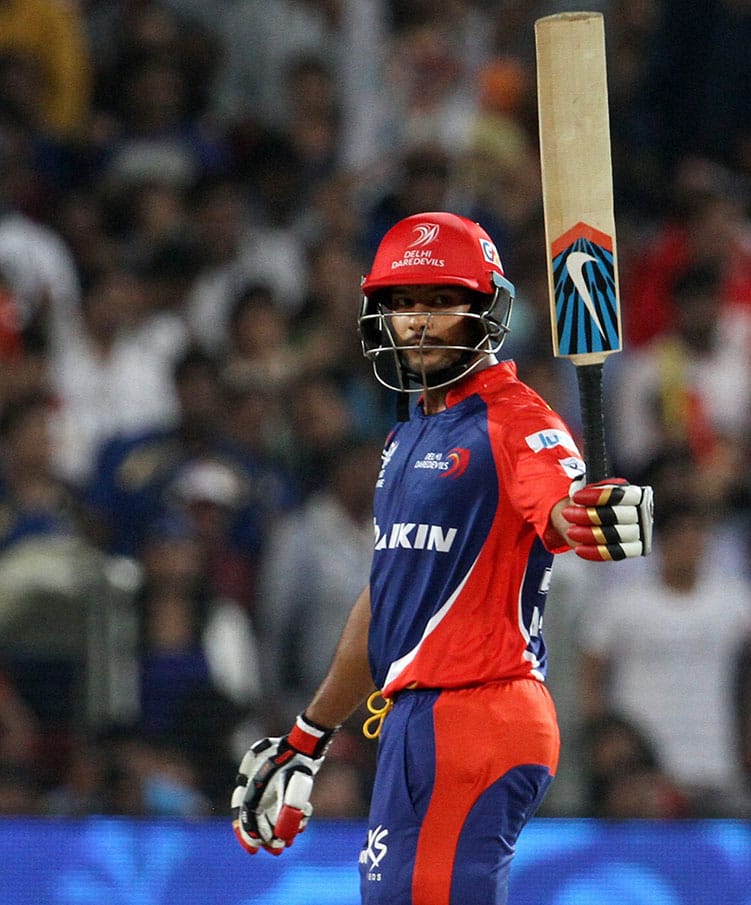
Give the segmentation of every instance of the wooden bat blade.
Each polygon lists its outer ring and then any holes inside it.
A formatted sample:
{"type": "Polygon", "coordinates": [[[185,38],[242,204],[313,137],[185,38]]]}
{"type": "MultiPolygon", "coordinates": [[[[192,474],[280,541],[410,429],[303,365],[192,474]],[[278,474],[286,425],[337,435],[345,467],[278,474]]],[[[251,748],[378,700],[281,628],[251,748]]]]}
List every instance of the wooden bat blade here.
{"type": "Polygon", "coordinates": [[[608,355],[621,350],[622,339],[614,214],[604,24],[601,13],[561,13],[536,20],[535,27],[540,153],[551,321],[554,355],[571,359],[577,365],[602,363],[608,355]]]}

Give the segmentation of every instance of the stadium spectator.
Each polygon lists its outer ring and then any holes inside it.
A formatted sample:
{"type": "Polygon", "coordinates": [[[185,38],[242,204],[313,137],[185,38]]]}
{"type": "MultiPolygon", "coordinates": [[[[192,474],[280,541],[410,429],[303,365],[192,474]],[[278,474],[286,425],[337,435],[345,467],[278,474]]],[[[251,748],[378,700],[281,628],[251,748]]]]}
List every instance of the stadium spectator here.
{"type": "Polygon", "coordinates": [[[102,443],[91,478],[86,487],[86,501],[98,545],[108,552],[130,555],[137,554],[148,526],[161,515],[167,503],[167,491],[180,468],[186,463],[201,458],[223,458],[226,443],[218,429],[221,413],[218,368],[216,360],[192,345],[175,362],[172,376],[179,406],[174,422],[163,426],[113,436],[102,443]]]}
{"type": "Polygon", "coordinates": [[[229,312],[228,339],[225,350],[226,368],[236,380],[244,379],[258,385],[267,384],[269,390],[281,396],[300,375],[305,365],[304,357],[291,341],[291,320],[276,300],[272,291],[267,285],[255,283],[243,287],[236,297],[229,312]]]}
{"type": "Polygon", "coordinates": [[[104,728],[98,735],[98,745],[106,769],[105,804],[106,814],[131,817],[191,817],[206,816],[209,812],[209,802],[200,789],[195,769],[183,750],[170,740],[149,738],[138,727],[118,725],[104,728]]]}
{"type": "Polygon", "coordinates": [[[95,277],[120,259],[122,252],[121,245],[112,233],[110,221],[112,214],[109,195],[95,179],[90,184],[77,187],[61,194],[50,216],[51,223],[72,257],[79,285],[84,291],[88,288],[95,277]]]}
{"type": "Polygon", "coordinates": [[[179,710],[193,694],[209,689],[218,691],[239,707],[248,708],[259,691],[260,679],[255,634],[247,613],[238,601],[216,590],[209,571],[211,555],[216,551],[207,548],[205,516],[197,518],[195,508],[190,512],[175,511],[164,515],[149,529],[140,560],[144,568],[143,583],[137,601],[141,622],[141,706],[140,727],[150,735],[165,737],[174,731],[179,710]]]}
{"type": "Polygon", "coordinates": [[[240,0],[221,12],[218,22],[218,31],[224,55],[215,93],[215,110],[223,122],[236,122],[248,116],[275,129],[283,128],[288,121],[290,97],[285,90],[285,79],[290,63],[307,54],[315,54],[324,59],[337,61],[346,48],[339,41],[337,5],[324,0],[278,0],[272,4],[257,0],[240,0]]]}
{"type": "MultiPolygon", "coordinates": [[[[202,566],[202,584],[206,593],[213,597],[235,601],[248,612],[252,609],[255,594],[256,556],[249,555],[249,543],[238,542],[236,523],[239,513],[251,505],[262,507],[266,502],[246,471],[240,472],[224,462],[210,458],[200,459],[184,464],[177,473],[166,494],[167,505],[173,505],[187,516],[196,545],[196,555],[202,566]],[[251,495],[256,497],[253,504],[248,500],[251,495]]],[[[267,526],[262,525],[256,529],[261,535],[267,526]]]]}
{"type": "Polygon", "coordinates": [[[44,354],[44,340],[33,327],[24,330],[22,323],[23,306],[0,267],[0,364],[0,410],[10,405],[19,398],[23,398],[46,388],[46,358],[44,354]]]}
{"type": "Polygon", "coordinates": [[[52,411],[51,399],[43,395],[35,394],[16,400],[6,407],[0,418],[0,448],[2,452],[2,463],[0,469],[0,552],[4,552],[23,541],[31,538],[80,537],[83,531],[83,514],[81,501],[76,488],[61,479],[54,466],[54,448],[51,429],[52,411]]]}
{"type": "Polygon", "coordinates": [[[325,486],[328,464],[351,441],[355,431],[356,417],[342,389],[337,374],[324,370],[302,376],[291,388],[286,400],[285,415],[291,427],[286,447],[280,451],[285,468],[292,474],[302,496],[306,497],[325,486]]]}
{"type": "Polygon", "coordinates": [[[79,139],[88,125],[92,88],[92,54],[84,14],[77,3],[62,3],[57,0],[13,0],[0,4],[0,55],[14,55],[34,67],[32,77],[38,81],[39,124],[49,135],[68,141],[79,139]]]}
{"type": "Polygon", "coordinates": [[[24,764],[0,761],[0,816],[9,817],[15,817],[20,815],[31,816],[41,816],[43,805],[42,792],[37,775],[32,767],[24,764]]]}
{"type": "Polygon", "coordinates": [[[194,236],[200,269],[185,299],[185,314],[194,336],[210,351],[220,355],[226,348],[230,309],[237,294],[251,282],[267,283],[285,311],[294,311],[301,302],[307,278],[307,270],[303,246],[288,230],[274,226],[259,230],[249,220],[247,186],[234,176],[222,176],[204,180],[194,187],[189,200],[193,214],[194,236]]]}
{"type": "Polygon", "coordinates": [[[649,221],[642,221],[641,231],[630,237],[622,265],[624,328],[628,346],[638,346],[675,329],[677,314],[672,290],[676,281],[692,268],[705,266],[717,268],[719,299],[723,306],[749,306],[751,302],[751,222],[748,209],[748,187],[741,175],[708,158],[692,156],[680,160],[669,183],[668,210],[653,227],[649,221]]]}
{"type": "Polygon", "coordinates": [[[126,186],[134,179],[142,179],[146,176],[169,178],[184,186],[199,177],[219,169],[227,162],[227,137],[204,116],[209,100],[218,50],[210,31],[190,23],[163,4],[149,1],[136,3],[100,4],[90,13],[90,28],[98,49],[95,106],[96,121],[91,141],[101,156],[102,176],[126,186]]]}
{"type": "Polygon", "coordinates": [[[364,253],[367,259],[374,253],[381,238],[387,230],[403,217],[417,211],[443,210],[448,200],[451,181],[453,158],[446,150],[436,145],[425,142],[414,146],[392,160],[392,172],[388,174],[386,183],[367,206],[364,216],[364,253]]]}
{"type": "Polygon", "coordinates": [[[132,269],[115,264],[96,275],[82,297],[79,315],[70,316],[66,340],[49,354],[49,380],[57,401],[55,460],[59,471],[70,481],[82,486],[91,479],[97,453],[102,444],[116,434],[130,434],[168,424],[175,419],[178,403],[172,379],[173,366],[188,344],[188,335],[184,322],[172,312],[153,310],[143,282],[132,269]]]}
{"type": "Polygon", "coordinates": [[[748,136],[749,118],[748,90],[749,70],[746,48],[751,22],[751,13],[746,2],[735,0],[714,0],[695,6],[693,15],[687,16],[680,0],[662,0],[656,24],[647,83],[654,142],[667,172],[685,157],[699,153],[732,167],[742,164],[743,145],[748,136]]]}
{"type": "Polygon", "coordinates": [[[102,750],[96,738],[89,738],[85,735],[71,735],[69,752],[64,764],[60,765],[59,774],[51,783],[51,788],[45,790],[44,801],[44,814],[48,816],[83,817],[92,814],[101,814],[109,812],[107,763],[102,750]]]}
{"type": "Polygon", "coordinates": [[[264,696],[274,702],[270,709],[274,716],[273,731],[282,730],[296,715],[315,689],[321,672],[329,663],[349,610],[353,591],[368,577],[373,541],[371,494],[379,463],[379,448],[373,444],[359,445],[350,440],[332,452],[325,464],[320,489],[310,495],[302,507],[290,512],[272,531],[264,559],[258,594],[259,626],[262,642],[264,696]],[[312,649],[308,641],[312,638],[317,639],[312,649]]]}
{"type": "Polygon", "coordinates": [[[395,26],[385,55],[384,80],[391,117],[389,124],[394,133],[393,146],[402,153],[417,145],[433,144],[453,154],[466,148],[478,103],[478,72],[493,54],[493,34],[478,3],[460,0],[460,2],[400,5],[391,4],[395,17],[395,26]]]}
{"type": "Polygon", "coordinates": [[[207,570],[214,593],[228,595],[250,610],[253,604],[257,561],[262,552],[271,520],[291,502],[288,487],[280,477],[280,469],[273,470],[226,432],[225,396],[216,360],[195,347],[189,347],[174,365],[174,386],[180,403],[176,421],[161,427],[113,436],[101,447],[92,479],[86,485],[85,503],[99,546],[111,554],[140,557],[151,526],[177,506],[191,511],[191,518],[199,518],[207,570]]]}
{"type": "MultiPolygon", "coordinates": [[[[12,291],[19,307],[21,330],[33,332],[44,349],[54,348],[62,341],[68,321],[74,315],[80,300],[80,283],[76,264],[70,249],[58,231],[49,223],[33,219],[26,207],[43,182],[39,173],[30,164],[24,144],[6,140],[0,135],[0,266],[5,286],[12,291]]],[[[49,197],[42,187],[44,206],[50,208],[49,197]]]]}
{"type": "Polygon", "coordinates": [[[342,116],[340,111],[334,70],[323,57],[302,55],[293,59],[286,67],[284,82],[289,112],[288,122],[285,131],[300,162],[300,170],[306,195],[323,179],[332,175],[337,166],[341,141],[342,116]]]}
{"type": "Polygon", "coordinates": [[[655,567],[631,578],[626,604],[622,582],[606,591],[581,621],[582,669],[581,704],[585,716],[596,719],[612,712],[634,724],[654,747],[657,760],[686,796],[693,815],[712,816],[749,814],[749,800],[742,792],[739,732],[734,706],[736,666],[745,640],[751,637],[751,588],[746,577],[721,568],[708,553],[714,519],[707,507],[692,500],[686,486],[680,499],[661,497],[657,485],[655,567]]]}
{"type": "Polygon", "coordinates": [[[32,764],[36,755],[39,738],[39,726],[37,717],[0,666],[0,762],[9,763],[32,764]]]}
{"type": "Polygon", "coordinates": [[[684,443],[690,448],[697,467],[701,472],[712,469],[722,460],[731,471],[725,480],[732,481],[738,472],[739,457],[751,423],[751,309],[747,306],[727,306],[722,303],[720,271],[715,265],[696,263],[675,280],[671,287],[675,316],[673,328],[657,337],[647,346],[625,352],[614,373],[614,396],[618,417],[613,419],[613,437],[619,464],[628,473],[637,473],[668,444],[684,443]]]}
{"type": "Polygon", "coordinates": [[[662,768],[651,740],[632,722],[615,714],[604,713],[584,726],[577,753],[584,761],[588,784],[587,815],[615,819],[665,819],[691,816],[690,803],[675,781],[662,768]]]}
{"type": "Polygon", "coordinates": [[[307,295],[303,306],[292,322],[292,337],[303,358],[305,371],[314,374],[324,371],[335,377],[352,416],[355,433],[362,437],[381,438],[391,424],[393,413],[393,401],[384,389],[372,379],[372,367],[362,356],[358,337],[354,328],[349,331],[340,328],[351,316],[352,308],[351,285],[356,285],[363,270],[362,260],[346,238],[330,237],[321,239],[310,248],[310,271],[307,295]]]}
{"type": "Polygon", "coordinates": [[[222,430],[253,475],[253,492],[258,500],[275,500],[282,512],[299,501],[299,490],[295,477],[287,466],[285,453],[291,442],[291,429],[285,413],[285,403],[265,377],[257,381],[241,366],[235,369],[229,361],[225,367],[222,376],[222,430]]]}

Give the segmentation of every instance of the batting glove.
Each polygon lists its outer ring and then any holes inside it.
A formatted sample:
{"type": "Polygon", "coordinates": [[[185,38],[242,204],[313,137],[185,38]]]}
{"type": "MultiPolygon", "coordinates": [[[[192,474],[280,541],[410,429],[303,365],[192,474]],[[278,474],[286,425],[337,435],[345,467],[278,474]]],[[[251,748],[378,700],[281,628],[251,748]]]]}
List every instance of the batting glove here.
{"type": "Polygon", "coordinates": [[[242,759],[231,802],[234,832],[241,846],[250,854],[255,854],[261,847],[278,856],[286,847],[291,846],[297,834],[303,831],[313,811],[310,801],[314,778],[323,762],[327,748],[336,730],[317,726],[300,715],[290,733],[284,737],[262,739],[254,744],[242,759]]]}
{"type": "Polygon", "coordinates": [[[632,485],[621,479],[612,479],[585,485],[580,478],[571,485],[570,494],[572,503],[563,509],[563,516],[571,525],[567,532],[576,554],[585,559],[595,561],[614,561],[650,554],[652,543],[653,509],[653,491],[651,487],[632,485]]]}

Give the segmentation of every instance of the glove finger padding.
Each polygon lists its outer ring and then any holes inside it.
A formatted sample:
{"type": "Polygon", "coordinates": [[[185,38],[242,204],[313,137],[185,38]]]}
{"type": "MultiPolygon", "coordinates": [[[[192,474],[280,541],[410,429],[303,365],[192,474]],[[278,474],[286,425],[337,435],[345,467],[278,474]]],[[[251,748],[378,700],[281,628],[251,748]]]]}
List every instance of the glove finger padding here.
{"type": "Polygon", "coordinates": [[[308,772],[301,769],[292,772],[288,779],[281,806],[274,824],[273,831],[275,837],[281,840],[288,846],[292,844],[296,835],[304,830],[312,813],[313,809],[309,801],[313,786],[313,776],[308,772]]]}
{"type": "Polygon", "coordinates": [[[586,506],[637,506],[641,503],[643,492],[647,488],[637,485],[621,483],[607,483],[587,484],[583,486],[579,486],[578,482],[574,482],[571,487],[572,492],[571,497],[575,503],[586,506]]]}
{"type": "Polygon", "coordinates": [[[287,845],[291,845],[295,836],[305,828],[313,810],[309,801],[313,785],[313,775],[307,767],[294,765],[277,771],[270,780],[262,796],[253,809],[258,833],[265,844],[271,844],[276,840],[281,840],[287,845]]]}
{"type": "Polygon", "coordinates": [[[577,556],[594,561],[616,561],[633,557],[648,555],[651,550],[653,514],[653,493],[651,487],[628,484],[620,479],[581,486],[579,482],[572,484],[571,493],[572,504],[563,509],[563,516],[572,526],[567,532],[577,556]]]}
{"type": "MultiPolygon", "coordinates": [[[[268,738],[255,743],[242,759],[231,801],[234,832],[243,848],[251,854],[255,854],[261,846],[271,844],[273,837],[273,822],[269,822],[268,814],[260,810],[259,806],[274,769],[272,760],[278,753],[282,738],[268,738]]],[[[279,853],[283,847],[277,847],[279,853]]]]}

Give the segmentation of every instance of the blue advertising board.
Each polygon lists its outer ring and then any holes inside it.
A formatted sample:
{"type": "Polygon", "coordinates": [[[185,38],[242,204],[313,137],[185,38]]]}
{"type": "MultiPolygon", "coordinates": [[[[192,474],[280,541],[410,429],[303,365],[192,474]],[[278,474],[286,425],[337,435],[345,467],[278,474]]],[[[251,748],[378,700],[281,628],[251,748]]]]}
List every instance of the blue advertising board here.
{"type": "MultiPolygon", "coordinates": [[[[313,821],[291,850],[276,858],[262,852],[251,858],[238,847],[227,820],[137,820],[94,818],[80,820],[11,818],[0,821],[0,905],[172,905],[176,902],[224,905],[359,905],[357,862],[366,827],[361,822],[313,821]]],[[[732,821],[617,822],[541,818],[533,821],[522,834],[512,872],[509,905],[721,905],[751,905],[751,825],[732,821]]]]}

